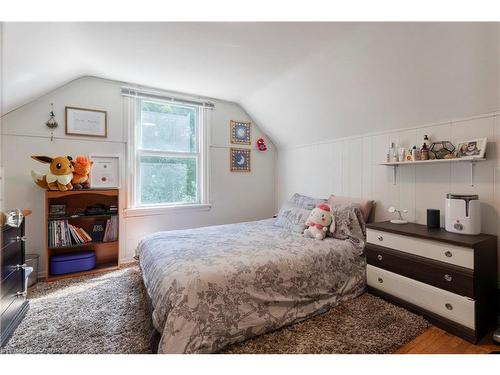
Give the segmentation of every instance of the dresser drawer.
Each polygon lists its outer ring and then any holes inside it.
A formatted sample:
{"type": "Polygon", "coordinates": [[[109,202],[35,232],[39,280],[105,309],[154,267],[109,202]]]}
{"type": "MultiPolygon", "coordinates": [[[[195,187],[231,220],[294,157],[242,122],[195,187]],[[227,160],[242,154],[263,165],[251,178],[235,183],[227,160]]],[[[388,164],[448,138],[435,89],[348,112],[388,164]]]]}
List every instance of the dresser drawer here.
{"type": "Polygon", "coordinates": [[[22,231],[22,227],[14,227],[4,226],[2,230],[2,244],[1,248],[3,249],[11,244],[21,242],[21,240],[23,236],[22,231]]]}
{"type": "Polygon", "coordinates": [[[23,264],[23,251],[22,246],[20,242],[13,242],[2,250],[0,264],[1,264],[0,273],[0,280],[3,280],[11,274],[15,270],[17,265],[23,264]]]}
{"type": "Polygon", "coordinates": [[[474,250],[470,248],[462,247],[440,242],[400,235],[388,232],[371,229],[367,228],[367,242],[388,248],[394,249],[408,253],[463,267],[470,269],[474,269],[474,250]]]}
{"type": "Polygon", "coordinates": [[[24,270],[20,269],[12,273],[1,283],[0,294],[0,312],[4,312],[11,303],[17,299],[20,298],[24,299],[24,297],[20,297],[16,294],[23,291],[23,286],[24,270]]]}
{"type": "Polygon", "coordinates": [[[389,249],[368,243],[366,247],[367,262],[372,265],[422,282],[464,296],[474,298],[474,290],[473,271],[469,269],[448,264],[395,250],[389,249]]]}
{"type": "Polygon", "coordinates": [[[458,295],[423,283],[370,265],[367,265],[367,282],[369,286],[408,302],[469,328],[475,330],[475,301],[469,298],[458,295]]]}

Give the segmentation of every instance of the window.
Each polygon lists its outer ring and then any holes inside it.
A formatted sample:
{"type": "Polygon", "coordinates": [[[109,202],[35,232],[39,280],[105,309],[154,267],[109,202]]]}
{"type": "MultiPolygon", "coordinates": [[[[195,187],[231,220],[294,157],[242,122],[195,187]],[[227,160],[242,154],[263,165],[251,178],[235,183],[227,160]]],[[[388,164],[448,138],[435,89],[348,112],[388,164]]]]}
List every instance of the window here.
{"type": "Polygon", "coordinates": [[[197,105],[172,103],[168,101],[156,100],[145,98],[136,98],[135,138],[134,207],[146,207],[199,204],[204,203],[205,197],[204,164],[205,160],[204,151],[203,106],[197,105]]]}

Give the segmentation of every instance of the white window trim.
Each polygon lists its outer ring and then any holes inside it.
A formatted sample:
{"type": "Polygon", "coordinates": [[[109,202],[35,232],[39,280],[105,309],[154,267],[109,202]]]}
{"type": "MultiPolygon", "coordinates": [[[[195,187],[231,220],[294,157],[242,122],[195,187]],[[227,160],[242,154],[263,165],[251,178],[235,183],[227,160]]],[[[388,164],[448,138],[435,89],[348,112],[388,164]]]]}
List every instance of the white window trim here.
{"type": "Polygon", "coordinates": [[[183,212],[188,211],[192,212],[201,211],[208,211],[212,208],[212,204],[182,204],[174,205],[166,206],[168,205],[163,205],[156,207],[152,206],[148,207],[130,208],[126,209],[124,215],[126,217],[136,217],[157,215],[161,215],[168,214],[176,212],[183,212]]]}
{"type": "MultiPolygon", "coordinates": [[[[165,214],[182,211],[205,211],[210,210],[212,206],[209,202],[210,192],[209,188],[210,184],[209,178],[210,152],[209,144],[211,109],[207,108],[201,107],[199,113],[200,118],[199,127],[199,165],[197,173],[197,183],[200,184],[198,189],[200,197],[199,202],[194,204],[189,203],[169,204],[148,205],[136,206],[136,198],[137,188],[136,184],[137,162],[136,142],[137,138],[137,120],[139,113],[138,108],[140,98],[124,97],[125,116],[126,120],[128,137],[127,158],[128,163],[127,174],[127,207],[124,211],[125,217],[133,217],[165,214]]],[[[152,99],[156,101],[159,99],[152,99]]]]}

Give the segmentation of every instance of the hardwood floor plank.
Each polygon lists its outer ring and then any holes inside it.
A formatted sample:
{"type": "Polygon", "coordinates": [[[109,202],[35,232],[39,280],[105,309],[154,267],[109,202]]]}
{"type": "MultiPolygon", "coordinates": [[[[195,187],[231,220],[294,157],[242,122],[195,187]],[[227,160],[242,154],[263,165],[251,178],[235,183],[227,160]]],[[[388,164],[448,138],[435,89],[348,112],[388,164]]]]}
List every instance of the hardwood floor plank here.
{"type": "Polygon", "coordinates": [[[500,351],[500,345],[497,345],[492,341],[491,334],[486,335],[484,339],[476,345],[470,343],[445,331],[433,326],[404,346],[396,351],[396,354],[487,354],[496,351],[500,351]]]}

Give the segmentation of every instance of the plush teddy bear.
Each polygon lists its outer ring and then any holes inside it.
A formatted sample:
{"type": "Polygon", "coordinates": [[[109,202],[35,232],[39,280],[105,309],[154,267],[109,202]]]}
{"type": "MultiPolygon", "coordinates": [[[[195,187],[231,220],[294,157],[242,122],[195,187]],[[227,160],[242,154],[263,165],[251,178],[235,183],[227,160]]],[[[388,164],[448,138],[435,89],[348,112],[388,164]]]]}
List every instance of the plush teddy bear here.
{"type": "Polygon", "coordinates": [[[44,189],[65,191],[74,189],[71,183],[73,176],[73,171],[72,158],[69,156],[62,156],[54,158],[43,156],[32,156],[33,159],[43,163],[50,164],[49,172],[46,174],[41,173],[32,170],[31,173],[33,179],[36,184],[44,189]]]}
{"type": "Polygon", "coordinates": [[[309,227],[304,232],[304,236],[313,238],[319,240],[323,240],[326,236],[326,234],[330,225],[334,225],[334,222],[330,207],[324,203],[320,203],[312,210],[305,224],[309,227]]]}
{"type": "Polygon", "coordinates": [[[72,183],[75,189],[85,189],[90,188],[89,175],[93,162],[89,160],[89,158],[85,156],[77,156],[75,161],[72,162],[74,169],[72,183]]]}

